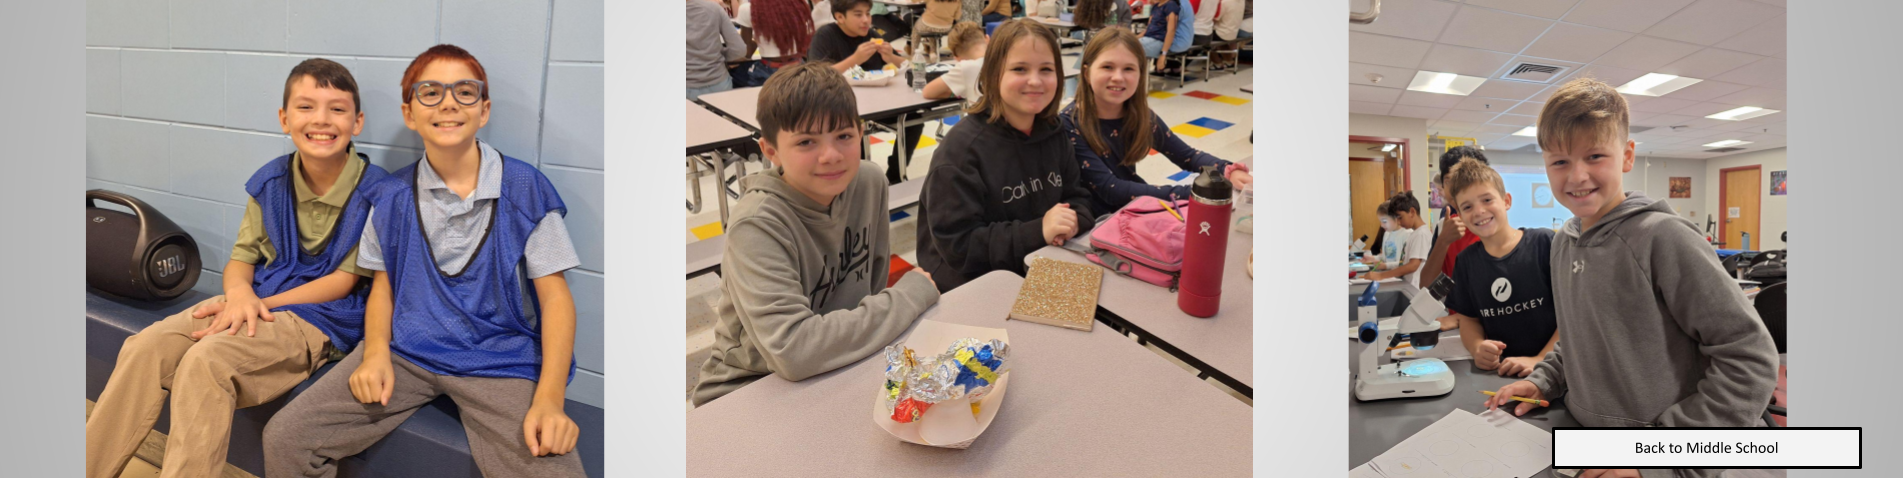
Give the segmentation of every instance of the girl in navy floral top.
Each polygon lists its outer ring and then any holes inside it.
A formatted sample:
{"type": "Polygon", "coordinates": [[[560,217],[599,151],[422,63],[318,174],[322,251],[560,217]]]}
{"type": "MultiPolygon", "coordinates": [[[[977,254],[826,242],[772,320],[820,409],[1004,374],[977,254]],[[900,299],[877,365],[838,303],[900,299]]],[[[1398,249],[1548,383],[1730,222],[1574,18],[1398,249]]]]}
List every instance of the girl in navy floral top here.
{"type": "Polygon", "coordinates": [[[1080,82],[1076,99],[1060,116],[1080,162],[1083,184],[1092,192],[1093,210],[1106,214],[1119,209],[1136,197],[1188,198],[1188,185],[1159,186],[1149,184],[1137,175],[1136,165],[1154,149],[1185,170],[1196,171],[1209,166],[1220,166],[1227,177],[1239,187],[1248,188],[1253,179],[1245,165],[1229,162],[1191,147],[1175,135],[1147,105],[1146,62],[1142,61],[1142,48],[1135,35],[1121,29],[1105,29],[1098,32],[1086,48],[1083,59],[1087,81],[1080,82]]]}

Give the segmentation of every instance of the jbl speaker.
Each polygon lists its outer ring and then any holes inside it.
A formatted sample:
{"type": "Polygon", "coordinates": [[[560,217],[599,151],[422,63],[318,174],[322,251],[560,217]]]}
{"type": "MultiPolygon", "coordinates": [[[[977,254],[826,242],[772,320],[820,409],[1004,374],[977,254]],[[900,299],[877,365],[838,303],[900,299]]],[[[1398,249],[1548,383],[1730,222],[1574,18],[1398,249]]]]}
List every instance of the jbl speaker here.
{"type": "Polygon", "coordinates": [[[134,197],[108,190],[94,189],[86,192],[87,208],[87,282],[89,286],[119,296],[140,300],[161,301],[179,297],[194,286],[200,274],[201,262],[195,241],[175,223],[148,204],[134,197]],[[98,206],[98,200],[120,205],[132,210],[131,214],[98,206]]]}

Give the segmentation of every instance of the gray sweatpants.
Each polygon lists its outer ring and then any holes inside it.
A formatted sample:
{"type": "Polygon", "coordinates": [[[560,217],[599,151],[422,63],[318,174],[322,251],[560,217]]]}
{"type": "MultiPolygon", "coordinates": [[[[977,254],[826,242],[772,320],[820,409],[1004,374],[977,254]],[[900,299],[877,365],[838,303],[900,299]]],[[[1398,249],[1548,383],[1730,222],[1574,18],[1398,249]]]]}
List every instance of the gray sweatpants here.
{"type": "Polygon", "coordinates": [[[530,407],[536,383],[528,380],[512,378],[458,377],[434,374],[394,355],[391,359],[396,383],[388,405],[359,403],[351,394],[348,379],[362,361],[362,347],[356,350],[278,413],[265,427],[264,443],[267,477],[334,477],[338,461],[361,452],[392,431],[418,409],[444,393],[457,403],[474,459],[484,475],[492,477],[578,477],[586,475],[577,451],[559,456],[533,457],[523,437],[522,422],[530,407]]]}

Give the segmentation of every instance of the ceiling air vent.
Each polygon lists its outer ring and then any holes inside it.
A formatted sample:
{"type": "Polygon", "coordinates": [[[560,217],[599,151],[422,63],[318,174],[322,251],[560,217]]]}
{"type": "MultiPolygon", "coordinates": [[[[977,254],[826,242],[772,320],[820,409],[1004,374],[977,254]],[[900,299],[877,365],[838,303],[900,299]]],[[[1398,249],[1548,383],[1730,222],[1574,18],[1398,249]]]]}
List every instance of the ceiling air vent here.
{"type": "Polygon", "coordinates": [[[1720,148],[1707,150],[1704,152],[1711,153],[1726,153],[1744,150],[1746,148],[1738,147],[1727,147],[1725,148],[1720,148]]]}
{"type": "Polygon", "coordinates": [[[1499,78],[1501,79],[1522,82],[1546,84],[1559,77],[1569,69],[1565,67],[1524,62],[1515,65],[1499,78]]]}

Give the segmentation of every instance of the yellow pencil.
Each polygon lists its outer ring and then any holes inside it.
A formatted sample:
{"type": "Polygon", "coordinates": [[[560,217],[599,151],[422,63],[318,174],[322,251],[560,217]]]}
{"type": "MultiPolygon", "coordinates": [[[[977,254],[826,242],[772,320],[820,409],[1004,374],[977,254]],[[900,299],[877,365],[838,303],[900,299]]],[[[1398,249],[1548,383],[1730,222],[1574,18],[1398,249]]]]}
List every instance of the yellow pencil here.
{"type": "MultiPolygon", "coordinates": [[[[1515,397],[1509,397],[1510,399],[1527,403],[1538,405],[1542,407],[1547,407],[1550,405],[1548,401],[1544,400],[1537,400],[1529,398],[1513,396],[1515,397]]],[[[1496,393],[1491,391],[1481,390],[1479,392],[1489,396],[1496,396],[1496,393]]]]}
{"type": "Polygon", "coordinates": [[[1169,203],[1162,200],[1158,199],[1159,204],[1164,206],[1168,211],[1180,221],[1186,221],[1169,203]]]}

